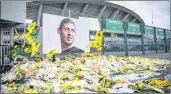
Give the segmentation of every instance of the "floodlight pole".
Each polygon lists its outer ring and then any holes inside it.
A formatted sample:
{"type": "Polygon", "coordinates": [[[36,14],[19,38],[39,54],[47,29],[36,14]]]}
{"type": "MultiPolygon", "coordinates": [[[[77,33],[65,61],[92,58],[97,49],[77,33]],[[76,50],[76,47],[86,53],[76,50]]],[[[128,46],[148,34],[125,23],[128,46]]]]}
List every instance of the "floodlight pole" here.
{"type": "Polygon", "coordinates": [[[153,9],[152,12],[152,26],[154,26],[153,19],[153,9]]]}

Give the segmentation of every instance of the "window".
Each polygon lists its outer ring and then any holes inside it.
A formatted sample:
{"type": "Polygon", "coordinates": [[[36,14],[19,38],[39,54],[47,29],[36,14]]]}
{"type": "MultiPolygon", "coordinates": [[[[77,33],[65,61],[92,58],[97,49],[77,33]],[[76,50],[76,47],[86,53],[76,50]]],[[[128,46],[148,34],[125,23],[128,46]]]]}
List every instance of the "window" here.
{"type": "Polygon", "coordinates": [[[8,32],[8,35],[10,35],[10,32],[8,32]]]}

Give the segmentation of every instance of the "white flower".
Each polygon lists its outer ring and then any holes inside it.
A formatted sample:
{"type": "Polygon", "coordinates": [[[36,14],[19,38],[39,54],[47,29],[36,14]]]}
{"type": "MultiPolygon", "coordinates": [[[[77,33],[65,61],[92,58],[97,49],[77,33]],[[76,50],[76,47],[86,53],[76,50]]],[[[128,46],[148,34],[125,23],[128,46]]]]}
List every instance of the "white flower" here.
{"type": "Polygon", "coordinates": [[[50,78],[50,79],[55,77],[55,74],[51,74],[53,73],[47,75],[49,76],[46,77],[50,78]]]}

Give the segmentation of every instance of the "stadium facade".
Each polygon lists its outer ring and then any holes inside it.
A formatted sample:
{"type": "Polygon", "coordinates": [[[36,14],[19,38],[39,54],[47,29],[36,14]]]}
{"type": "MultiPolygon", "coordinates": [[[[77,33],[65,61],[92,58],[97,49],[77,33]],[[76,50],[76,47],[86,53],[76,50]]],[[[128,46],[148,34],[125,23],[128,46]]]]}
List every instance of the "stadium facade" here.
{"type": "MultiPolygon", "coordinates": [[[[56,15],[58,15],[68,17],[75,18],[77,19],[82,17],[86,17],[87,20],[89,20],[89,24],[90,36],[90,40],[94,39],[93,35],[92,35],[95,30],[99,30],[100,28],[99,19],[102,17],[120,21],[136,23],[140,24],[145,25],[145,24],[142,18],[137,14],[135,12],[120,5],[108,2],[102,1],[97,2],[87,1],[81,1],[73,2],[67,1],[69,2],[63,1],[57,1],[59,2],[53,1],[36,1],[34,2],[28,2],[27,5],[27,19],[38,20],[40,20],[40,24],[42,27],[42,14],[45,13],[56,15]]],[[[106,42],[106,44],[114,45],[116,46],[116,44],[120,45],[124,45],[124,32],[120,32],[113,30],[108,30],[106,29],[104,34],[106,42]],[[114,41],[111,37],[114,32],[115,34],[115,38],[114,41]]],[[[140,35],[142,34],[135,34],[133,35],[139,39],[139,40],[132,38],[130,39],[131,43],[137,44],[138,42],[140,45],[140,35]]],[[[120,46],[119,49],[124,49],[125,48],[120,46]]],[[[119,50],[118,49],[114,48],[117,50],[119,50]]]]}
{"type": "MultiPolygon", "coordinates": [[[[94,36],[92,32],[96,30],[100,30],[101,28],[99,23],[101,18],[107,19],[104,23],[106,27],[106,28],[102,29],[104,30],[104,36],[105,44],[109,44],[109,46],[105,47],[105,51],[111,51],[116,52],[121,51],[125,51],[125,43],[124,28],[126,28],[122,26],[123,22],[131,23],[127,25],[130,25],[141,28],[139,27],[145,24],[142,18],[134,11],[120,5],[108,2],[102,1],[97,2],[89,1],[75,1],[77,2],[66,0],[60,1],[33,1],[27,2],[19,1],[11,2],[13,1],[7,2],[1,1],[0,4],[0,14],[5,14],[0,17],[0,24],[1,30],[0,37],[1,35],[0,41],[0,45],[7,45],[12,45],[14,40],[12,39],[14,35],[14,27],[16,27],[18,31],[18,32],[21,36],[23,32],[27,31],[23,28],[29,24],[25,24],[26,19],[29,20],[35,20],[41,28],[42,27],[43,19],[43,13],[51,14],[56,15],[74,18],[78,19],[83,18],[87,19],[89,22],[89,26],[90,40],[93,40],[94,36]],[[111,26],[110,22],[118,25],[114,26],[116,27],[111,26]],[[8,7],[9,10],[4,10],[8,7]]],[[[127,32],[128,49],[130,52],[133,48],[134,51],[140,51],[144,49],[149,49],[154,51],[155,46],[155,42],[154,38],[144,32],[144,44],[147,45],[142,48],[141,44],[142,42],[142,33],[129,32],[128,34],[127,32]],[[151,46],[146,46],[149,45],[151,46]]],[[[0,46],[0,58],[4,52],[5,54],[6,58],[9,50],[9,46],[3,46],[5,47],[0,46]],[[3,53],[2,48],[5,48],[3,53]]],[[[162,46],[166,43],[163,38],[159,39],[158,38],[158,43],[162,45],[157,46],[158,49],[161,50],[165,49],[166,47],[162,46]]],[[[38,40],[42,45],[42,33],[40,32],[38,40]]],[[[19,42],[24,42],[22,38],[19,42]]],[[[40,54],[42,52],[42,48],[40,48],[40,54]]],[[[138,30],[135,30],[133,27],[133,32],[138,30]]],[[[127,3],[123,4],[127,6],[127,3]]],[[[169,45],[169,43],[171,42],[167,41],[169,45]]],[[[168,36],[169,40],[170,36],[168,36]]],[[[170,31],[169,34],[167,35],[170,35],[170,31]]]]}

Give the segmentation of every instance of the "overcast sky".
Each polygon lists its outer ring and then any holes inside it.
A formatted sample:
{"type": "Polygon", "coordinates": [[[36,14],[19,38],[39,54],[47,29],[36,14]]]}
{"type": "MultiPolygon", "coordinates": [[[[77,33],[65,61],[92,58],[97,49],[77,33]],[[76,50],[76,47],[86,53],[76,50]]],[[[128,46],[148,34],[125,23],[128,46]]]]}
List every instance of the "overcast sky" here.
{"type": "Polygon", "coordinates": [[[170,30],[170,1],[109,1],[109,2],[121,5],[132,10],[138,14],[139,14],[139,15],[144,21],[146,25],[148,25],[152,26],[152,9],[153,11],[153,24],[156,28],[157,27],[168,29],[170,30]]]}

